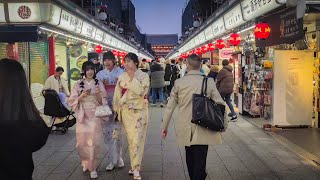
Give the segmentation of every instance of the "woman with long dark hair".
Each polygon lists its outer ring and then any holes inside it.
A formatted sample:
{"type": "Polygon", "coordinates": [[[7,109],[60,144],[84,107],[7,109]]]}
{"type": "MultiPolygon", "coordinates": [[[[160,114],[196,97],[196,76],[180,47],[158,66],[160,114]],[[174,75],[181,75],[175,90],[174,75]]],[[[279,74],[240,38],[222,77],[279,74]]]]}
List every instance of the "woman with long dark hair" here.
{"type": "Polygon", "coordinates": [[[76,130],[76,136],[77,142],[76,146],[79,153],[84,172],[90,171],[90,176],[93,180],[98,177],[97,171],[98,161],[98,157],[100,146],[100,142],[103,135],[102,127],[106,119],[100,118],[95,116],[95,111],[98,106],[107,104],[106,96],[106,92],[102,82],[95,79],[95,66],[92,62],[88,61],[83,64],[82,69],[84,76],[84,78],[78,81],[73,87],[69,101],[69,104],[73,109],[76,113],[77,117],[76,130]]]}
{"type": "Polygon", "coordinates": [[[0,158],[1,162],[0,175],[1,179],[15,179],[32,180],[32,175],[34,168],[32,157],[32,153],[42,148],[46,143],[50,130],[41,117],[33,101],[29,88],[24,70],[20,63],[14,60],[8,59],[2,59],[0,62],[0,82],[1,86],[0,91],[0,137],[2,137],[0,143],[0,158]]]}
{"type": "Polygon", "coordinates": [[[145,73],[138,69],[139,61],[137,55],[133,53],[128,53],[126,57],[124,58],[125,62],[125,68],[126,72],[120,75],[116,86],[115,91],[113,102],[113,107],[114,111],[118,113],[118,119],[122,122],[127,134],[128,144],[129,145],[128,149],[130,157],[131,167],[129,174],[134,176],[133,179],[136,180],[140,180],[141,178],[140,173],[143,154],[147,131],[148,123],[148,102],[146,96],[148,92],[150,83],[148,74],[145,73]]]}

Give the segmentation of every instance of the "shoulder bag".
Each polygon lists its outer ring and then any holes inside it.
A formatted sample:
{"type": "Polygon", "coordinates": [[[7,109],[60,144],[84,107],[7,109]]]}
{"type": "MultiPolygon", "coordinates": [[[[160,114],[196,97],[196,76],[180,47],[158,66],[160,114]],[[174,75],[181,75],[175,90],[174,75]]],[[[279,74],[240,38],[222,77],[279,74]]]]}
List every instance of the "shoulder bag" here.
{"type": "Polygon", "coordinates": [[[193,94],[192,101],[192,120],[191,122],[200,126],[208,129],[214,131],[222,131],[224,128],[224,122],[225,106],[223,105],[218,104],[214,101],[211,98],[207,97],[207,82],[208,78],[206,77],[205,76],[202,83],[201,94],[193,94]]]}

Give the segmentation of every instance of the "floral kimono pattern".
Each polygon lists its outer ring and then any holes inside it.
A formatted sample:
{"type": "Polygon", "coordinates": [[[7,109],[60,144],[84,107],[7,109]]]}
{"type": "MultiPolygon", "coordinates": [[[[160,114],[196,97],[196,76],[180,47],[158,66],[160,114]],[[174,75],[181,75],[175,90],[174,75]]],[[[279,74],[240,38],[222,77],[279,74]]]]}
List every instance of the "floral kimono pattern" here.
{"type": "MultiPolygon", "coordinates": [[[[119,165],[118,163],[121,158],[122,158],[122,135],[121,137],[122,131],[121,124],[119,121],[115,120],[115,114],[112,114],[114,115],[109,117],[110,119],[106,124],[104,131],[105,133],[104,140],[107,146],[108,157],[114,165],[119,165]]],[[[122,69],[115,67],[111,72],[106,69],[105,69],[101,71],[97,74],[97,78],[101,81],[108,80],[109,84],[109,85],[105,86],[105,88],[107,92],[107,98],[109,105],[112,105],[112,101],[113,99],[115,88],[118,77],[124,72],[122,69]]]]}
{"type": "Polygon", "coordinates": [[[97,163],[101,139],[103,135],[102,128],[104,123],[108,118],[103,119],[95,116],[95,111],[96,107],[100,105],[97,100],[96,93],[96,88],[100,88],[102,95],[102,104],[107,104],[106,97],[106,92],[102,84],[102,82],[98,82],[98,80],[91,80],[89,83],[85,80],[80,80],[73,87],[69,101],[69,104],[75,112],[77,120],[76,125],[76,141],[77,139],[76,147],[78,151],[81,161],[82,166],[90,171],[95,171],[97,168],[97,163]],[[91,94],[79,101],[78,99],[80,94],[82,90],[87,90],[91,88],[91,94]],[[82,81],[84,85],[83,84],[83,89],[80,84],[82,81]]]}
{"type": "Polygon", "coordinates": [[[114,110],[118,113],[118,118],[122,123],[127,135],[131,165],[131,169],[141,170],[141,164],[144,151],[144,147],[146,138],[148,123],[148,102],[146,98],[147,93],[150,85],[149,76],[145,73],[140,70],[138,70],[135,74],[134,78],[131,80],[127,73],[122,74],[119,78],[115,91],[113,102],[113,106],[114,110]]]}

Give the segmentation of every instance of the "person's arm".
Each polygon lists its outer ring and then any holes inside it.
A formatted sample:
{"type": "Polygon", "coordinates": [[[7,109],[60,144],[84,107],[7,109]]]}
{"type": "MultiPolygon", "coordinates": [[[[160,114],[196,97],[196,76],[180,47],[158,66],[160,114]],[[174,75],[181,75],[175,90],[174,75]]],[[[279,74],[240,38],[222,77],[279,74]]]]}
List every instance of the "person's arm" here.
{"type": "Polygon", "coordinates": [[[31,147],[32,152],[35,152],[42,148],[46,143],[51,130],[45,123],[39,114],[39,119],[31,124],[30,137],[31,147]]]}
{"type": "Polygon", "coordinates": [[[51,77],[50,77],[45,81],[44,90],[51,89],[51,85],[50,81],[51,77]]]}
{"type": "Polygon", "coordinates": [[[122,76],[120,76],[118,81],[117,82],[115,89],[115,90],[112,103],[113,110],[116,112],[118,112],[119,108],[120,108],[120,104],[119,104],[121,97],[122,93],[121,95],[121,89],[120,84],[122,76]]]}
{"type": "Polygon", "coordinates": [[[167,130],[171,120],[172,116],[173,113],[175,109],[178,104],[178,91],[179,85],[177,81],[171,92],[169,101],[168,102],[167,107],[166,107],[162,122],[161,126],[162,130],[167,130]]]}

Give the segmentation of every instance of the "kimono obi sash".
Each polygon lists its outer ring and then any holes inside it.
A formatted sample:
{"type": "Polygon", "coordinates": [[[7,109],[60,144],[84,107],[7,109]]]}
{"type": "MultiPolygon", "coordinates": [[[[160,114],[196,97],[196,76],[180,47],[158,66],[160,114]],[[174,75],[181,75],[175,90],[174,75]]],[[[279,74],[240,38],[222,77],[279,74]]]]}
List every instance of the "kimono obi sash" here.
{"type": "Polygon", "coordinates": [[[83,108],[86,109],[95,108],[97,105],[97,101],[95,96],[94,95],[90,95],[86,97],[85,97],[81,103],[83,108]]]}

